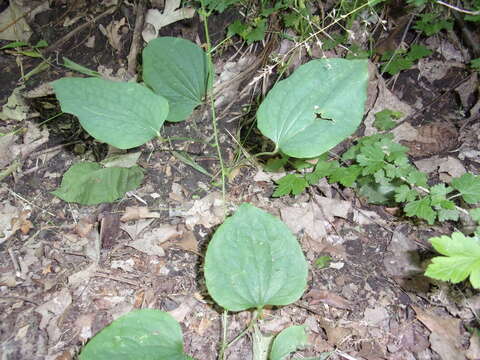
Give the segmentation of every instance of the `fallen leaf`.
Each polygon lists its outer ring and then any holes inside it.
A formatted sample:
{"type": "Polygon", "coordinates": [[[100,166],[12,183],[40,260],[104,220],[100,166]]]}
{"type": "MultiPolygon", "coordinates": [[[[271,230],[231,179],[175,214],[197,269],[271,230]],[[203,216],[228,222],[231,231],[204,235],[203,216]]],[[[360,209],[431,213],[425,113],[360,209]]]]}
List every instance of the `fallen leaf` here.
{"type": "Polygon", "coordinates": [[[8,201],[0,205],[0,244],[5,241],[9,238],[14,235],[18,228],[13,225],[14,220],[19,216],[20,210],[14,206],[8,201]]]}
{"type": "Polygon", "coordinates": [[[197,225],[202,225],[206,228],[210,228],[219,224],[224,220],[224,205],[221,193],[217,192],[213,192],[199,200],[194,200],[192,207],[188,210],[178,214],[178,216],[185,217],[185,222],[187,229],[192,230],[197,225]]]}
{"type": "Polygon", "coordinates": [[[281,218],[295,235],[303,231],[316,241],[319,241],[327,235],[325,227],[325,220],[319,206],[312,202],[308,203],[297,204],[299,205],[286,207],[280,209],[281,218]]]}
{"type": "Polygon", "coordinates": [[[403,124],[392,131],[395,135],[395,140],[408,147],[410,156],[417,157],[429,156],[451,150],[457,147],[458,139],[458,133],[455,127],[447,123],[439,123],[441,122],[424,125],[416,128],[403,124]],[[399,129],[401,128],[405,128],[411,132],[407,135],[404,129],[399,129]],[[400,130],[402,130],[403,139],[399,138],[400,130]]]}
{"type": "Polygon", "coordinates": [[[81,342],[85,342],[93,336],[92,329],[92,324],[95,317],[95,314],[91,313],[87,314],[81,314],[75,321],[75,326],[78,330],[79,334],[79,339],[81,342]]]}
{"type": "Polygon", "coordinates": [[[31,29],[27,23],[25,17],[19,17],[19,15],[27,13],[29,9],[28,6],[21,7],[11,0],[9,7],[0,13],[0,29],[3,29],[0,33],[0,40],[19,41],[28,41],[32,33],[31,29]]]}
{"type": "Polygon", "coordinates": [[[201,320],[197,328],[196,327],[196,331],[200,336],[204,336],[206,331],[212,324],[212,320],[206,315],[204,315],[201,320]]]}
{"type": "Polygon", "coordinates": [[[432,350],[436,352],[443,360],[466,360],[461,350],[462,338],[462,334],[460,330],[461,320],[452,317],[447,314],[438,315],[433,309],[423,309],[418,306],[412,306],[416,313],[418,320],[422,322],[431,332],[429,340],[430,340],[432,350]]]}
{"type": "Polygon", "coordinates": [[[312,289],[304,296],[309,302],[309,304],[313,305],[321,303],[324,303],[331,306],[342,309],[346,309],[351,310],[354,305],[349,301],[341,296],[326,290],[312,289]]]}
{"type": "Polygon", "coordinates": [[[155,219],[143,219],[131,224],[122,224],[121,223],[120,228],[127,233],[132,240],[136,240],[141,234],[144,230],[145,231],[148,227],[155,219]]]}
{"type": "Polygon", "coordinates": [[[32,222],[27,219],[31,216],[31,211],[32,210],[28,209],[20,212],[20,213],[17,217],[13,218],[11,222],[12,224],[12,230],[15,234],[19,229],[21,233],[25,235],[31,230],[33,226],[32,222]]]}
{"type": "Polygon", "coordinates": [[[475,94],[478,90],[479,81],[477,72],[472,72],[468,80],[463,83],[455,88],[455,90],[459,96],[463,109],[469,111],[472,106],[472,99],[475,99],[475,94]]]}
{"type": "Polygon", "coordinates": [[[198,242],[196,238],[194,233],[191,231],[187,231],[182,234],[182,236],[177,240],[173,241],[169,241],[168,244],[165,244],[165,247],[171,247],[178,248],[195,253],[198,253],[198,242]]]}
{"type": "Polygon", "coordinates": [[[467,172],[461,161],[456,158],[451,156],[447,156],[439,165],[439,177],[441,181],[449,183],[453,177],[460,177],[467,172]]]}
{"type": "Polygon", "coordinates": [[[195,13],[195,9],[191,7],[186,7],[178,9],[180,6],[181,0],[166,0],[163,13],[156,9],[148,9],[145,19],[145,26],[142,35],[143,39],[147,42],[157,37],[160,29],[170,24],[184,19],[188,19],[193,17],[195,13]]]}
{"type": "Polygon", "coordinates": [[[387,249],[388,252],[385,256],[383,261],[386,271],[392,276],[405,278],[422,273],[421,260],[418,252],[419,248],[417,244],[406,236],[407,228],[404,226],[398,226],[394,231],[390,242],[387,249]]]}
{"type": "MultiPolygon", "coordinates": [[[[401,121],[406,117],[413,113],[413,108],[409,105],[401,100],[389,90],[383,78],[377,74],[376,78],[369,81],[369,90],[367,102],[374,102],[373,106],[367,106],[368,109],[372,109],[368,113],[364,121],[365,127],[365,136],[371,135],[379,131],[372,125],[375,120],[375,114],[383,110],[387,109],[400,112],[405,116],[397,120],[401,121]]],[[[373,72],[378,73],[376,69],[373,72]]]]}
{"type": "Polygon", "coordinates": [[[133,241],[126,244],[127,246],[132,247],[136,249],[149,255],[162,256],[166,255],[162,244],[171,239],[182,235],[182,232],[178,231],[176,226],[170,225],[163,225],[144,232],[138,237],[133,241]]]}
{"type": "Polygon", "coordinates": [[[87,284],[90,279],[95,273],[97,269],[98,265],[97,263],[93,263],[89,265],[84,269],[73,274],[68,277],[68,282],[71,288],[74,289],[78,287],[79,285],[83,284],[87,284]]]}
{"type": "Polygon", "coordinates": [[[470,339],[470,344],[468,349],[465,354],[468,360],[476,360],[480,359],[480,337],[478,331],[479,330],[475,330],[471,336],[470,339]]]}
{"type": "Polygon", "coordinates": [[[363,320],[367,325],[372,326],[377,326],[382,325],[380,324],[389,318],[389,316],[388,311],[383,307],[380,305],[378,305],[374,308],[366,308],[364,312],[364,316],[363,320]]]}
{"type": "Polygon", "coordinates": [[[126,18],[124,17],[119,20],[113,20],[105,27],[100,23],[99,28],[103,35],[107,37],[108,41],[114,50],[120,51],[122,48],[121,38],[123,34],[120,33],[120,29],[124,26],[126,22],[126,18]]]}
{"type": "Polygon", "coordinates": [[[197,304],[196,298],[192,297],[188,297],[185,301],[180,304],[177,308],[169,312],[172,317],[179,322],[182,322],[185,318],[192,310],[197,304]]]}
{"type": "Polygon", "coordinates": [[[124,213],[120,219],[123,222],[127,222],[129,221],[149,218],[159,218],[160,214],[156,212],[152,212],[146,207],[142,207],[136,206],[134,207],[127,207],[124,213]]]}
{"type": "Polygon", "coordinates": [[[99,216],[100,220],[100,241],[102,249],[112,249],[116,243],[120,232],[119,213],[103,213],[99,216]]]}
{"type": "Polygon", "coordinates": [[[284,329],[292,325],[291,319],[288,317],[283,316],[281,317],[274,317],[270,319],[266,320],[263,321],[260,326],[262,333],[271,334],[278,333],[284,329]]]}
{"type": "Polygon", "coordinates": [[[330,222],[334,222],[334,217],[340,217],[346,219],[348,218],[348,213],[352,210],[352,206],[351,202],[343,200],[324,197],[322,196],[315,195],[315,202],[319,205],[323,212],[324,217],[330,222]]]}
{"type": "Polygon", "coordinates": [[[18,138],[18,136],[12,132],[0,137],[0,169],[2,169],[9,165],[15,158],[16,154],[11,151],[12,146],[16,141],[18,138]]]}
{"type": "Polygon", "coordinates": [[[38,306],[35,311],[43,316],[39,325],[40,329],[45,329],[50,321],[54,318],[63,315],[64,312],[72,302],[72,298],[70,292],[65,288],[60,291],[54,294],[50,300],[43,304],[38,306]]]}

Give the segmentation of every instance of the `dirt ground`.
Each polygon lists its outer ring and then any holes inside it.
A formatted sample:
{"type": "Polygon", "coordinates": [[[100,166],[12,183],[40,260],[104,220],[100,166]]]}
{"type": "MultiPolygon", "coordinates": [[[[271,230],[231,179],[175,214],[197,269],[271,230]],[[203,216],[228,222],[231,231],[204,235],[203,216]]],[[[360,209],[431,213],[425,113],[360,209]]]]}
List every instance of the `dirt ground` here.
{"type": "MultiPolygon", "coordinates": [[[[0,51],[0,106],[6,105],[13,91],[21,86],[25,99],[25,118],[0,121],[0,131],[4,134],[21,128],[13,143],[0,147],[0,167],[12,165],[7,153],[19,154],[20,164],[0,183],[0,223],[4,239],[0,241],[0,360],[35,359],[72,360],[91,337],[115,319],[133,309],[152,308],[170,312],[182,325],[186,353],[198,360],[216,359],[221,333],[221,311],[208,296],[202,272],[203,258],[209,239],[223,218],[223,203],[218,181],[219,164],[215,147],[210,146],[213,132],[207,107],[199,107],[186,122],[166,124],[162,131],[163,138],[183,138],[166,142],[155,141],[141,147],[140,163],[146,174],[142,186],[115,203],[89,207],[65,202],[51,194],[70,165],[80,160],[102,160],[111,149],[87,136],[73,116],[66,114],[42,123],[60,111],[52,91],[44,86],[52,80],[80,75],[62,66],[63,57],[108,76],[127,79],[128,59],[136,17],[134,2],[128,2],[105,14],[109,1],[55,1],[27,20],[32,30],[31,44],[43,39],[50,45],[42,52],[50,66],[25,81],[21,77],[37,67],[43,61],[10,51],[0,51]],[[200,172],[177,156],[179,152],[190,156],[215,179],[200,172]],[[101,18],[79,27],[101,14],[101,18]]],[[[268,150],[269,143],[253,130],[246,138],[252,114],[244,111],[274,82],[275,74],[251,81],[265,72],[248,68],[265,47],[265,42],[247,47],[234,39],[217,52],[214,59],[219,87],[226,84],[217,100],[222,151],[231,170],[227,186],[227,207],[232,212],[241,202],[249,202],[281,218],[297,236],[310,265],[308,287],[300,301],[285,307],[268,309],[260,325],[262,332],[274,334],[292,324],[307,324],[310,345],[298,354],[307,357],[333,351],[329,359],[354,359],[435,360],[480,359],[480,339],[477,332],[480,296],[467,282],[455,286],[422,276],[432,251],[428,238],[453,231],[454,224],[430,226],[392,215],[396,209],[368,205],[350,190],[323,182],[297,197],[271,198],[274,182],[281,174],[270,174],[248,163],[238,165],[239,138],[252,153],[268,150]],[[317,257],[328,254],[333,260],[326,269],[313,266],[317,257]],[[228,70],[241,76],[241,80],[231,82],[226,75],[228,70]]],[[[468,50],[459,39],[457,30],[424,40],[435,53],[394,77],[382,76],[372,63],[365,122],[355,135],[372,134],[373,113],[388,108],[408,114],[404,123],[395,129],[395,138],[408,146],[415,165],[434,179],[447,179],[467,171],[477,174],[480,163],[478,111],[480,107],[477,74],[466,67],[468,50]]],[[[160,35],[180,36],[201,44],[205,41],[201,23],[197,15],[160,29],[160,35]]],[[[224,39],[226,26],[240,15],[231,11],[211,17],[210,28],[214,45],[224,39]]],[[[227,359],[252,359],[251,339],[245,336],[228,351],[227,359]]],[[[228,332],[231,339],[247,325],[251,312],[231,313],[228,332]]],[[[271,54],[293,45],[288,39],[279,40],[271,54]]],[[[297,52],[293,67],[311,59],[303,52],[297,52]]],[[[339,56],[335,51],[323,52],[313,48],[312,56],[339,56]]],[[[334,150],[340,151],[352,143],[351,138],[334,150]]],[[[0,47],[9,42],[1,40],[0,47]]]]}

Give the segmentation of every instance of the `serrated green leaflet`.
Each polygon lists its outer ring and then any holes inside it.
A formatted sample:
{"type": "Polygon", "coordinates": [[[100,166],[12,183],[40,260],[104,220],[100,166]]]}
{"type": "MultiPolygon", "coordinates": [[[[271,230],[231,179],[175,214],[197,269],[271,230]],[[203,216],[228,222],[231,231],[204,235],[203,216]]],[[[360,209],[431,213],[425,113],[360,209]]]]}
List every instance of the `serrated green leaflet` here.
{"type": "Polygon", "coordinates": [[[273,342],[269,358],[269,360],[280,360],[285,359],[286,356],[292,352],[308,344],[307,335],[305,331],[305,326],[290,326],[279,333],[275,338],[273,342]]]}
{"type": "Polygon", "coordinates": [[[144,309],[131,312],[119,318],[105,328],[87,343],[79,357],[80,360],[194,360],[183,353],[183,338],[180,326],[176,320],[168,313],[151,309],[144,309]]]}
{"type": "Polygon", "coordinates": [[[471,204],[475,204],[480,202],[480,177],[469,173],[465,173],[459,178],[454,178],[451,183],[452,187],[457,190],[461,193],[463,198],[467,203],[471,204]]]}
{"type": "Polygon", "coordinates": [[[86,205],[92,205],[107,202],[111,202],[120,198],[128,191],[133,190],[139,186],[143,179],[143,171],[137,166],[126,168],[115,167],[105,168],[98,164],[91,162],[82,162],[73,165],[64,175],[60,187],[51,193],[68,202],[74,202],[86,205]]]}
{"type": "Polygon", "coordinates": [[[289,156],[300,158],[306,158],[318,156],[334,147],[355,131],[362,119],[366,97],[368,73],[366,60],[349,60],[334,58],[313,60],[301,66],[288,78],[276,84],[268,94],[260,106],[257,114],[258,126],[261,132],[275,143],[277,148],[289,156]]]}
{"type": "Polygon", "coordinates": [[[289,174],[275,181],[279,185],[275,191],[272,195],[272,197],[280,197],[292,193],[293,195],[297,195],[301,193],[308,187],[308,183],[304,177],[293,174],[289,174]]]}
{"type": "Polygon", "coordinates": [[[170,111],[167,117],[167,121],[179,122],[186,119],[191,114],[195,107],[202,103],[205,95],[212,82],[212,68],[204,51],[195,44],[182,38],[162,37],[150,41],[143,51],[143,78],[145,82],[156,93],[163,96],[169,101],[170,111]]]}
{"type": "Polygon", "coordinates": [[[115,82],[98,78],[63,78],[52,83],[54,90],[63,111],[77,116],[83,128],[96,139],[121,149],[126,149],[135,147],[145,143],[158,135],[168,113],[168,101],[161,96],[155,94],[144,86],[135,83],[115,82]]]}
{"type": "Polygon", "coordinates": [[[451,237],[445,236],[431,238],[430,241],[435,250],[444,256],[433,258],[431,263],[426,270],[425,275],[433,278],[454,283],[462,282],[470,275],[470,281],[473,287],[480,288],[480,240],[475,237],[467,237],[463,234],[459,232],[454,232],[451,237]]]}
{"type": "Polygon", "coordinates": [[[266,305],[286,305],[298,300],[306,288],[307,272],[307,264],[298,242],[284,223],[277,218],[249,204],[245,203],[239,207],[235,214],[226,220],[216,231],[207,249],[205,261],[205,277],[208,290],[213,299],[222,307],[231,311],[240,311],[252,308],[262,308],[266,305]]]}
{"type": "Polygon", "coordinates": [[[425,219],[431,225],[433,224],[437,216],[436,212],[432,209],[431,205],[431,201],[429,197],[424,197],[424,198],[410,202],[405,206],[404,210],[406,215],[410,217],[416,216],[420,218],[425,219]]]}

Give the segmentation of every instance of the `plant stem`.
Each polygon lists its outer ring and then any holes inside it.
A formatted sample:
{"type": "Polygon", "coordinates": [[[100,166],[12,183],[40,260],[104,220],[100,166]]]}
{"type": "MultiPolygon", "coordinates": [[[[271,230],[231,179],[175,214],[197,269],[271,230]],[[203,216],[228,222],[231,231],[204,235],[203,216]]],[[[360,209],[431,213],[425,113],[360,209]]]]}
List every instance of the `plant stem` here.
{"type": "Polygon", "coordinates": [[[219,356],[219,360],[224,360],[225,356],[225,350],[226,350],[228,346],[227,337],[228,315],[228,311],[226,310],[225,309],[222,315],[222,343],[220,349],[219,356]]]}
{"type": "MultiPolygon", "coordinates": [[[[216,145],[221,171],[222,195],[223,202],[225,206],[226,197],[225,176],[225,169],[218,136],[217,121],[215,107],[215,100],[212,94],[211,88],[206,96],[209,100],[212,119],[212,125],[214,133],[215,147],[216,145]]],[[[208,15],[205,7],[204,0],[201,0],[202,16],[204,25],[204,29],[206,38],[207,54],[209,63],[208,66],[213,65],[212,57],[211,52],[211,43],[209,35],[208,24],[208,15]]]]}
{"type": "Polygon", "coordinates": [[[231,341],[228,343],[227,348],[234,344],[235,343],[248,333],[253,327],[256,323],[258,319],[260,316],[260,312],[256,310],[257,311],[254,311],[253,317],[246,329],[245,329],[231,341]]]}
{"type": "Polygon", "coordinates": [[[252,155],[252,157],[256,158],[262,156],[272,156],[278,153],[278,147],[277,147],[271,152],[263,152],[256,154],[252,155]]]}

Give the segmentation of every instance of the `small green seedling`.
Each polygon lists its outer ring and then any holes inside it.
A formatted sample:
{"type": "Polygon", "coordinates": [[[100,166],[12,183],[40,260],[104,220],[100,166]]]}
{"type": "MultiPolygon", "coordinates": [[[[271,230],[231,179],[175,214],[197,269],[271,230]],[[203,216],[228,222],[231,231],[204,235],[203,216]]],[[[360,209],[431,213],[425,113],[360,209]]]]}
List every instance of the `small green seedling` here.
{"type": "MultiPolygon", "coordinates": [[[[193,43],[179,38],[165,37],[152,40],[143,52],[144,72],[144,81],[149,87],[136,83],[118,82],[102,79],[95,73],[65,58],[66,66],[95,77],[85,78],[64,78],[53,82],[53,88],[63,111],[77,116],[83,128],[94,138],[120,149],[130,149],[144,144],[152,139],[160,136],[160,129],[165,121],[180,121],[186,119],[201,102],[212,85],[212,68],[204,51],[193,43]]],[[[122,197],[126,191],[135,189],[141,182],[143,175],[139,167],[101,169],[100,164],[82,163],[74,166],[66,173],[60,188],[53,192],[63,200],[88,205],[114,201],[122,197]]]]}
{"type": "MultiPolygon", "coordinates": [[[[204,271],[208,292],[218,305],[229,311],[242,311],[254,308],[256,315],[249,328],[254,330],[254,359],[271,360],[282,360],[292,352],[307,345],[307,338],[304,326],[292,326],[281,331],[272,342],[270,337],[263,336],[256,325],[264,307],[270,305],[280,306],[287,305],[299,299],[305,290],[307,282],[307,263],[297,240],[281,220],[249,204],[245,203],[240,206],[234,215],[229,218],[217,229],[207,249],[204,271]]],[[[179,324],[167,313],[157,310],[145,309],[132,312],[116,320],[90,340],[80,354],[80,360],[99,360],[117,358],[124,360],[193,360],[183,351],[183,337],[179,324]]],[[[228,344],[224,343],[221,347],[221,360],[228,344]]]]}

